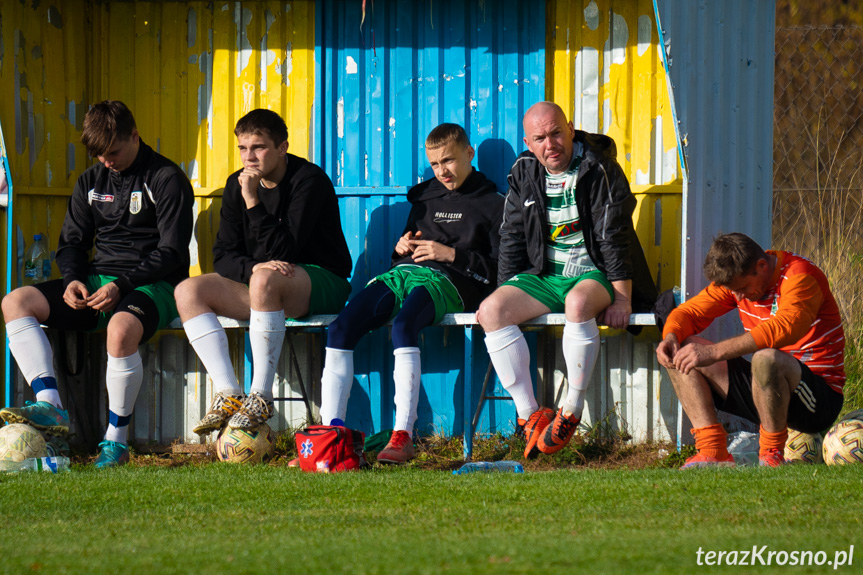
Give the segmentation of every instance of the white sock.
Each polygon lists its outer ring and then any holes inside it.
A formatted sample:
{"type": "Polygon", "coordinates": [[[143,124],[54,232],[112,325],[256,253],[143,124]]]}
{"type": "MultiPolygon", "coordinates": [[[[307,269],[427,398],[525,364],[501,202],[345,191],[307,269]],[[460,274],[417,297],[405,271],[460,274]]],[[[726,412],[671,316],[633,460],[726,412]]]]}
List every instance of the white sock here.
{"type": "Polygon", "coordinates": [[[502,329],[486,333],[485,342],[493,365],[502,385],[513,398],[519,419],[527,419],[532,414],[539,409],[534,393],[530,372],[530,359],[529,350],[525,339],[518,326],[508,326],[502,329]]]}
{"type": "Polygon", "coordinates": [[[404,430],[412,434],[417,417],[417,409],[419,398],[421,375],[421,368],[420,351],[418,347],[402,347],[394,350],[394,367],[393,378],[395,390],[395,416],[394,431],[404,430]]]}
{"type": "Polygon", "coordinates": [[[568,391],[563,406],[564,413],[570,413],[580,420],[583,411],[585,396],[600,348],[599,332],[595,319],[580,323],[567,321],[563,330],[562,347],[563,355],[567,367],[568,385],[568,391]]]}
{"type": "Polygon", "coordinates": [[[340,419],[344,421],[346,414],[347,406],[354,374],[353,350],[344,350],[326,347],[325,364],[321,379],[322,388],[320,413],[322,424],[328,426],[333,419],[340,419]]]}
{"type": "MultiPolygon", "coordinates": [[[[6,331],[9,341],[9,348],[17,363],[22,375],[29,384],[35,379],[49,377],[56,381],[51,347],[47,337],[37,320],[33,317],[25,317],[10,321],[6,325],[6,331]]],[[[36,401],[45,401],[62,410],[62,404],[58,391],[52,388],[39,391],[36,395],[36,401]]]]}
{"type": "Polygon", "coordinates": [[[105,441],[112,441],[128,445],[128,425],[117,427],[111,424],[109,424],[104,437],[105,441]]]}
{"type": "Polygon", "coordinates": [[[200,359],[214,383],[214,392],[235,395],[243,394],[230,360],[230,355],[227,337],[215,313],[205,313],[184,322],[183,326],[190,343],[200,359]]]}
{"type": "Polygon", "coordinates": [[[253,379],[251,387],[251,391],[262,395],[268,399],[273,400],[272,387],[277,365],[281,353],[286,331],[284,310],[269,312],[250,310],[250,319],[249,338],[253,361],[253,379]]]}
{"type": "MultiPolygon", "coordinates": [[[[119,416],[127,417],[131,415],[143,380],[143,369],[141,355],[137,351],[130,356],[118,358],[108,355],[106,378],[106,384],[108,395],[109,410],[119,416]]],[[[127,444],[128,424],[119,427],[109,424],[105,437],[106,440],[127,444]]]]}

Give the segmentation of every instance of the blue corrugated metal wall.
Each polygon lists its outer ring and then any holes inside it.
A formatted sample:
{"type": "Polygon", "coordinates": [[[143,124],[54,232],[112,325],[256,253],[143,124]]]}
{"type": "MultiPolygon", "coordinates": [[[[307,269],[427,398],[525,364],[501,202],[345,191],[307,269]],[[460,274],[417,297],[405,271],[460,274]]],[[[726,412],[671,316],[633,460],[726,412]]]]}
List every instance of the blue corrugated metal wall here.
{"type": "MultiPolygon", "coordinates": [[[[521,118],[529,105],[545,98],[545,3],[526,0],[508,0],[500,2],[392,2],[368,4],[364,23],[361,3],[318,0],[316,10],[316,94],[311,156],[332,177],[339,193],[342,222],[355,265],[352,281],[355,295],[370,278],[388,269],[392,250],[410,209],[405,197],[407,188],[432,175],[425,158],[423,143],[428,132],[443,121],[463,124],[477,152],[474,164],[505,191],[505,178],[516,156],[523,150],[521,118]]],[[[464,393],[462,348],[466,337],[462,328],[427,328],[422,339],[423,382],[417,427],[420,432],[462,433],[464,393]]],[[[393,426],[392,349],[387,331],[381,330],[365,338],[355,353],[355,379],[348,410],[348,424],[370,432],[393,426]]],[[[516,417],[509,403],[490,408],[479,430],[509,426],[516,417]]],[[[472,376],[482,380],[487,362],[483,343],[475,334],[474,351],[477,355],[472,376]]]]}

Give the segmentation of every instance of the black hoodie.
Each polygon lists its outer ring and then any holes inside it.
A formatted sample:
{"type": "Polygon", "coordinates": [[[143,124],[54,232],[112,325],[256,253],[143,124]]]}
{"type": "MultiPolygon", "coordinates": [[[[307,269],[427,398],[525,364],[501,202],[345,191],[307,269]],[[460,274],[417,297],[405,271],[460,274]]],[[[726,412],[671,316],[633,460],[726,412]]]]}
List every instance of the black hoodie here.
{"type": "Polygon", "coordinates": [[[123,296],[138,287],[162,280],[174,286],[188,276],[190,259],[189,244],[193,229],[194,196],[191,184],[181,169],[141,141],[137,156],[132,165],[121,173],[113,172],[100,163],[86,169],[78,179],[70,200],[55,259],[67,287],[73,280],[84,281],[89,274],[117,276],[115,283],[123,296]],[[95,244],[95,254],[91,262],[88,254],[95,244]]]}
{"type": "Polygon", "coordinates": [[[446,274],[459,292],[467,312],[474,311],[482,299],[496,287],[497,260],[500,228],[504,198],[497,193],[495,184],[486,178],[481,172],[474,170],[457,190],[449,190],[434,177],[410,188],[407,197],[412,206],[402,237],[408,232],[422,231],[421,240],[432,240],[455,249],[455,258],[452,264],[433,261],[426,261],[416,264],[410,256],[400,256],[394,251],[392,255],[392,266],[403,264],[421,265],[440,270],[446,274]]]}
{"type": "Polygon", "coordinates": [[[325,269],[342,278],[346,278],[351,274],[352,262],[342,228],[337,197],[330,179],[320,167],[297,156],[288,153],[287,169],[278,187],[270,189],[259,186],[258,191],[260,203],[250,209],[246,208],[238,181],[240,170],[228,177],[223,196],[218,234],[213,249],[215,271],[226,278],[242,283],[248,283],[255,264],[276,260],[296,264],[313,264],[325,269]]]}
{"type": "MultiPolygon", "coordinates": [[[[576,200],[586,248],[592,260],[599,270],[606,274],[609,281],[632,280],[632,307],[635,312],[651,310],[658,295],[645,257],[632,223],[631,217],[636,205],[626,177],[616,160],[616,147],[613,140],[606,136],[576,130],[573,142],[576,147],[581,147],[583,159],[579,167],[576,185],[576,200]]],[[[545,267],[545,247],[547,235],[547,204],[545,192],[545,168],[529,150],[518,157],[508,177],[509,188],[506,198],[504,219],[500,230],[501,236],[498,279],[502,283],[518,273],[543,274],[545,267]]]]}

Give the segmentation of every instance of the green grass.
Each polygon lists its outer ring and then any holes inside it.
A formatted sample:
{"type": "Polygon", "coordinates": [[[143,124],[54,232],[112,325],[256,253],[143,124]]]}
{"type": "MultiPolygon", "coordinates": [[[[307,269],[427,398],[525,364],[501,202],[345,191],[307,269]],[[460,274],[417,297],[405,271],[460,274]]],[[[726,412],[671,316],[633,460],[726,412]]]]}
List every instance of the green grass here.
{"type": "MultiPolygon", "coordinates": [[[[568,470],[506,474],[454,476],[447,472],[404,468],[329,475],[308,474],[284,467],[209,464],[176,468],[130,467],[102,472],[82,468],[56,476],[35,473],[0,476],[0,506],[4,519],[0,549],[0,571],[7,573],[428,573],[573,572],[596,573],[690,573],[696,570],[696,550],[741,550],[767,544],[771,550],[824,550],[832,560],[835,551],[857,546],[854,566],[843,570],[858,573],[863,560],[863,523],[860,500],[863,489],[863,467],[791,466],[782,469],[670,470],[568,470]]],[[[827,566],[802,569],[786,567],[781,572],[826,572],[827,566]]],[[[747,572],[741,567],[711,567],[711,572],[747,572]]]]}

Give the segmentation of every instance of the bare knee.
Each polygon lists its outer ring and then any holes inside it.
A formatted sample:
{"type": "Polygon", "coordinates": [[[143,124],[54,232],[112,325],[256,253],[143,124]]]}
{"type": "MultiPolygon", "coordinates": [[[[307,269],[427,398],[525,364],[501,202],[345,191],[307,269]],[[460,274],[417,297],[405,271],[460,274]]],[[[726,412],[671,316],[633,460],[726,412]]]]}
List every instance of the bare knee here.
{"type": "Polygon", "coordinates": [[[204,275],[186,279],[176,286],[174,290],[174,295],[180,317],[184,321],[211,310],[209,308],[205,284],[204,275]]]}
{"type": "Polygon", "coordinates": [[[126,357],[136,352],[143,336],[143,324],[133,314],[126,312],[117,312],[110,320],[107,327],[107,340],[106,345],[108,354],[114,357],[126,357]]]}
{"type": "Polygon", "coordinates": [[[49,309],[47,302],[41,292],[35,288],[30,286],[25,286],[14,290],[4,297],[1,304],[4,321],[7,322],[26,317],[34,317],[41,322],[47,320],[49,309]]]}
{"type": "Polygon", "coordinates": [[[587,297],[582,293],[575,290],[570,290],[565,299],[565,313],[568,320],[578,322],[584,322],[596,317],[595,304],[589,301],[587,297]]]}
{"type": "Polygon", "coordinates": [[[476,317],[478,322],[486,332],[494,331],[510,324],[506,322],[506,310],[503,304],[502,298],[498,298],[493,294],[482,301],[476,313],[476,317]]]}
{"type": "Polygon", "coordinates": [[[259,309],[263,303],[271,304],[280,309],[285,307],[281,301],[281,296],[282,290],[285,286],[285,277],[279,272],[267,268],[263,268],[253,273],[249,282],[249,293],[253,309],[259,309]]]}
{"type": "Polygon", "coordinates": [[[795,359],[788,354],[777,349],[767,348],[753,352],[751,363],[754,383],[764,388],[773,388],[784,384],[785,380],[793,376],[798,382],[800,369],[795,359]]]}

